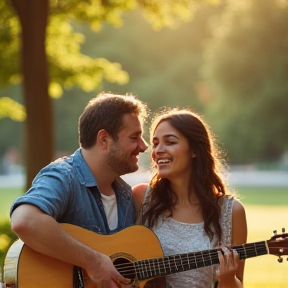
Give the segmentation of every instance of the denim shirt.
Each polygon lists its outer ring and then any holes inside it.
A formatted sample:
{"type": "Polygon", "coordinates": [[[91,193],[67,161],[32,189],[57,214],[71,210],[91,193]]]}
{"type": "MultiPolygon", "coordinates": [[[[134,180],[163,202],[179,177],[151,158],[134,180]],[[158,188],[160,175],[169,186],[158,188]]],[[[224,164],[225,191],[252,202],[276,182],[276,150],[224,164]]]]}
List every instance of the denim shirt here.
{"type": "Polygon", "coordinates": [[[100,234],[111,234],[119,231],[127,227],[135,224],[136,217],[136,213],[132,195],[131,188],[124,180],[119,177],[111,184],[116,194],[118,213],[118,227],[114,230],[110,230],[97,184],[91,171],[82,156],[80,147],[74,154],[69,157],[61,158],[43,168],[34,179],[31,187],[26,193],[15,200],[11,207],[10,216],[16,207],[22,204],[31,204],[36,206],[43,212],[53,217],[60,223],[70,223],[82,227],[100,234]]]}

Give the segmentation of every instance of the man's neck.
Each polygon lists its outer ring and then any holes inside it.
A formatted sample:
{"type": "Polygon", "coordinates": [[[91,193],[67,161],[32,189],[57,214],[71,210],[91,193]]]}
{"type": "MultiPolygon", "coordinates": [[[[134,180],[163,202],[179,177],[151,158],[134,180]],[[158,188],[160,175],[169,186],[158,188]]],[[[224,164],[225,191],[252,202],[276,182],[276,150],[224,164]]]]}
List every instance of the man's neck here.
{"type": "Polygon", "coordinates": [[[81,148],[82,155],[84,159],[91,171],[97,183],[97,185],[101,193],[107,196],[113,195],[114,193],[112,186],[113,181],[117,178],[117,176],[114,171],[111,171],[111,169],[107,164],[104,158],[103,153],[97,153],[97,150],[93,148],[89,149],[90,150],[81,148]]]}

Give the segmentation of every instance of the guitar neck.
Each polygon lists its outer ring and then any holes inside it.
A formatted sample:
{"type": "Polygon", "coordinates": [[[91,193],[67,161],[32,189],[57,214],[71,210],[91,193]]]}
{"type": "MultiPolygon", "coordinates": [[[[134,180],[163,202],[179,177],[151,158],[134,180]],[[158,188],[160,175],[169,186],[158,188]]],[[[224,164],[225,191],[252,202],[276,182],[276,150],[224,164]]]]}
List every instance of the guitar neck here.
{"type": "MultiPolygon", "coordinates": [[[[137,261],[134,263],[137,276],[139,280],[143,280],[153,278],[155,277],[168,275],[176,273],[212,265],[219,264],[218,254],[219,248],[217,249],[207,250],[199,252],[180,254],[173,255],[160,258],[156,258],[137,261]]],[[[268,254],[267,244],[266,241],[262,241],[258,242],[250,243],[231,247],[238,252],[239,259],[243,259],[255,257],[262,255],[268,254]]]]}

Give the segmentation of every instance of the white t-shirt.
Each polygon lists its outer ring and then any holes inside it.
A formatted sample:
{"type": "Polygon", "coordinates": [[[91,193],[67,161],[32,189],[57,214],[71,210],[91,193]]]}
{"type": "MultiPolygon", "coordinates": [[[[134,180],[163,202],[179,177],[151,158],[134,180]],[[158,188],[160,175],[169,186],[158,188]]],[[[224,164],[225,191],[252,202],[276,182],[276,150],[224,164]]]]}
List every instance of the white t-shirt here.
{"type": "Polygon", "coordinates": [[[105,212],[110,230],[113,230],[117,228],[118,224],[118,213],[116,197],[115,195],[108,196],[104,195],[101,192],[101,197],[103,204],[105,212]]]}

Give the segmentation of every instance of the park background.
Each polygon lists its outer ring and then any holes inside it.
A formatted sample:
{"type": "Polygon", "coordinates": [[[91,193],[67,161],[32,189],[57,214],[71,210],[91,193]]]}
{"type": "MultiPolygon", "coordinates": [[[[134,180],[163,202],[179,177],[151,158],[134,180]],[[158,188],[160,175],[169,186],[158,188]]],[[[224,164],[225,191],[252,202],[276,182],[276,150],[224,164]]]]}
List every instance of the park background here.
{"type": "MultiPolygon", "coordinates": [[[[215,133],[230,169],[227,181],[237,190],[239,197],[246,207],[250,242],[268,240],[275,229],[279,234],[288,221],[288,6],[288,0],[198,1],[189,0],[103,1],[93,0],[74,1],[5,0],[0,2],[0,207],[0,253],[2,265],[5,252],[15,236],[9,230],[9,208],[13,200],[24,192],[39,169],[58,157],[71,154],[78,148],[77,133],[78,118],[89,100],[100,92],[105,91],[122,94],[132,93],[147,103],[153,113],[163,106],[174,107],[189,107],[202,115],[215,133]],[[44,25],[45,14],[48,18],[45,37],[36,33],[34,27],[44,25]],[[39,39],[45,40],[45,62],[37,44],[39,39]],[[19,15],[24,29],[22,35],[19,15]]],[[[288,288],[288,261],[278,264],[276,256],[266,255],[246,260],[245,287],[288,288]]],[[[127,175],[127,181],[132,184],[149,179],[147,154],[140,158],[141,168],[139,173],[132,176],[127,175]]],[[[147,128],[144,137],[149,141],[147,128]]]]}

